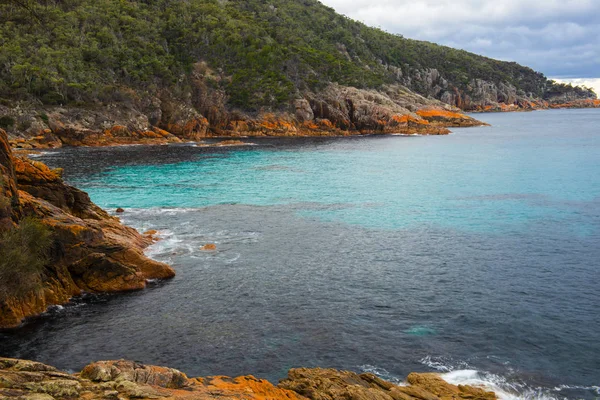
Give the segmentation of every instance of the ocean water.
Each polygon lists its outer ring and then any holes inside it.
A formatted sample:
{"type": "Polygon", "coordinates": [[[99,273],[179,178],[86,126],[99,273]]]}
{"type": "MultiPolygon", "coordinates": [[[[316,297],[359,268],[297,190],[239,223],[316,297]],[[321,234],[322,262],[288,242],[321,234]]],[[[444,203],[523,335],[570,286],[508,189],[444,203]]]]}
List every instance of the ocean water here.
{"type": "Polygon", "coordinates": [[[294,366],[319,366],[372,372],[399,383],[411,371],[440,371],[449,382],[483,384],[497,391],[503,399],[600,399],[600,110],[558,110],[528,113],[482,114],[476,116],[494,126],[453,130],[453,135],[438,137],[377,136],[342,138],[247,139],[254,146],[205,149],[192,144],[51,151],[38,158],[52,166],[65,168],[65,180],[89,192],[92,200],[106,209],[126,208],[121,220],[141,230],[157,229],[162,240],[148,250],[148,256],[172,264],[178,276],[169,282],[153,282],[147,290],[119,295],[84,296],[63,307],[56,307],[17,330],[0,333],[0,355],[35,359],[74,371],[95,360],[125,358],[178,368],[192,376],[253,374],[275,382],[294,366]],[[215,243],[218,251],[206,252],[199,249],[205,243],[215,243]]]}

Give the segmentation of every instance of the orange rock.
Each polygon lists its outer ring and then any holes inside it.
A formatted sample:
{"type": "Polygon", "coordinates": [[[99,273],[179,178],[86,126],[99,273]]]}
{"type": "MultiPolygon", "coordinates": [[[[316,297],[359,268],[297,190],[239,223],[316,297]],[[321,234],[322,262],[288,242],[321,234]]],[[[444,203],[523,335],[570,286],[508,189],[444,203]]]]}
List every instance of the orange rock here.
{"type": "Polygon", "coordinates": [[[448,127],[448,126],[459,127],[466,127],[488,125],[484,123],[468,116],[457,112],[440,109],[427,108],[416,111],[418,112],[415,113],[432,124],[448,127]]]}
{"type": "Polygon", "coordinates": [[[87,194],[64,183],[57,172],[50,169],[42,163],[19,157],[13,157],[5,132],[0,131],[0,172],[3,178],[0,193],[3,197],[13,198],[8,207],[0,206],[0,230],[10,229],[22,218],[27,216],[36,218],[50,229],[54,241],[60,252],[52,252],[46,267],[48,271],[39,291],[26,294],[18,298],[0,298],[0,328],[17,327],[25,317],[42,313],[51,305],[64,303],[82,291],[91,292],[110,292],[143,289],[148,279],[166,279],[174,276],[175,272],[168,265],[151,260],[144,255],[143,250],[152,243],[151,239],[141,235],[134,229],[121,225],[119,221],[92,203],[87,194]]]}
{"type": "Polygon", "coordinates": [[[258,379],[253,376],[249,375],[235,378],[231,378],[222,376],[207,378],[208,382],[205,383],[209,391],[219,390],[225,393],[239,393],[248,399],[263,400],[277,399],[286,400],[301,400],[303,397],[290,390],[279,388],[274,386],[269,382],[263,379],[258,379]]]}
{"type": "Polygon", "coordinates": [[[288,371],[288,378],[281,381],[278,387],[293,391],[310,399],[344,400],[349,399],[382,400],[496,400],[495,394],[482,389],[468,386],[457,386],[449,384],[436,374],[410,374],[407,380],[410,386],[398,386],[383,380],[372,374],[367,373],[357,374],[353,372],[316,368],[311,369],[299,368],[288,371]]]}
{"type": "Polygon", "coordinates": [[[216,245],[211,243],[203,245],[200,249],[202,251],[216,251],[217,249],[216,245]]]}
{"type": "Polygon", "coordinates": [[[153,236],[151,235],[155,235],[159,232],[156,230],[149,230],[145,232],[144,231],[144,235],[148,235],[153,236]]]}
{"type": "Polygon", "coordinates": [[[158,398],[200,400],[214,399],[251,400],[458,400],[496,400],[495,394],[476,387],[447,384],[438,374],[409,374],[406,385],[397,385],[383,380],[372,374],[357,374],[352,372],[318,368],[310,369],[303,368],[290,370],[287,379],[283,380],[276,386],[267,381],[250,375],[233,378],[224,376],[189,378],[183,373],[171,368],[148,365],[125,360],[96,362],[87,366],[78,374],[70,375],[53,367],[31,361],[0,358],[0,375],[5,386],[10,389],[10,396],[27,399],[36,393],[60,393],[61,398],[82,398],[92,400],[110,398],[127,398],[154,399],[158,398]]]}
{"type": "Polygon", "coordinates": [[[116,213],[123,213],[126,211],[122,208],[117,208],[116,211],[116,213]]]}
{"type": "Polygon", "coordinates": [[[238,140],[224,140],[226,141],[222,141],[216,144],[216,146],[241,146],[248,145],[248,143],[238,140]]]}

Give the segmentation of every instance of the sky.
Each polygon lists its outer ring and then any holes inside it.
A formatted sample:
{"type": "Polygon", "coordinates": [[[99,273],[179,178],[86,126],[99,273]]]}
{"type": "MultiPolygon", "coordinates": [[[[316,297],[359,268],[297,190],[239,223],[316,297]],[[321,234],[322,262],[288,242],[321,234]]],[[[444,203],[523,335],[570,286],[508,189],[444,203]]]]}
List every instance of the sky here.
{"type": "Polygon", "coordinates": [[[410,38],[424,40],[459,48],[501,60],[514,61],[544,73],[549,78],[593,87],[600,97],[600,0],[321,0],[324,4],[349,17],[375,27],[410,38]]]}

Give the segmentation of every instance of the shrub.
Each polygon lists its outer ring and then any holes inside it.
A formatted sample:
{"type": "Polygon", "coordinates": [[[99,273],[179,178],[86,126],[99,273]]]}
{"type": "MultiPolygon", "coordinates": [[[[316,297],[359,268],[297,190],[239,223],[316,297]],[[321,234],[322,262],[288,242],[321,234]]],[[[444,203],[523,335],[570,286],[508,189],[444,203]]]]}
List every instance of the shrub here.
{"type": "Polygon", "coordinates": [[[10,199],[4,195],[5,194],[0,193],[0,210],[2,210],[10,206],[10,199]]]}
{"type": "Polygon", "coordinates": [[[0,128],[6,129],[12,127],[15,123],[15,119],[9,116],[2,116],[4,117],[0,117],[0,128]]]}
{"type": "Polygon", "coordinates": [[[8,197],[4,195],[4,178],[0,173],[0,211],[10,206],[11,203],[9,198],[8,197]]]}
{"type": "Polygon", "coordinates": [[[50,230],[37,219],[28,217],[22,220],[16,228],[0,234],[0,300],[12,297],[20,298],[41,288],[43,271],[48,259],[48,254],[52,241],[50,230]]]}

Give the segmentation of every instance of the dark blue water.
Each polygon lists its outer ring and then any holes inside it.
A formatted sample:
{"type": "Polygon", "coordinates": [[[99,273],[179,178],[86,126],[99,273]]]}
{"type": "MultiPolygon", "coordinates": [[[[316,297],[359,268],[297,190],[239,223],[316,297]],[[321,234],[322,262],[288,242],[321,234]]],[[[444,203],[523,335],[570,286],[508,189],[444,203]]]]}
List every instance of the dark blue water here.
{"type": "Polygon", "coordinates": [[[477,115],[494,127],[458,129],[448,137],[411,137],[395,136],[323,139],[247,139],[258,145],[240,148],[202,148],[191,145],[61,150],[40,157],[48,164],[65,168],[67,181],[89,192],[93,200],[105,208],[125,207],[123,221],[141,230],[158,229],[163,240],[149,250],[149,256],[173,264],[178,274],[173,281],[156,283],[148,290],[122,295],[88,297],[52,311],[15,332],[0,334],[0,355],[35,359],[74,371],[93,360],[123,358],[175,367],[191,375],[235,375],[251,373],[277,382],[293,366],[316,366],[373,371],[388,379],[401,379],[411,371],[442,371],[450,382],[488,384],[505,398],[599,398],[600,374],[600,110],[563,110],[545,112],[477,115]],[[202,252],[201,245],[216,242],[218,252],[202,252]]]}

